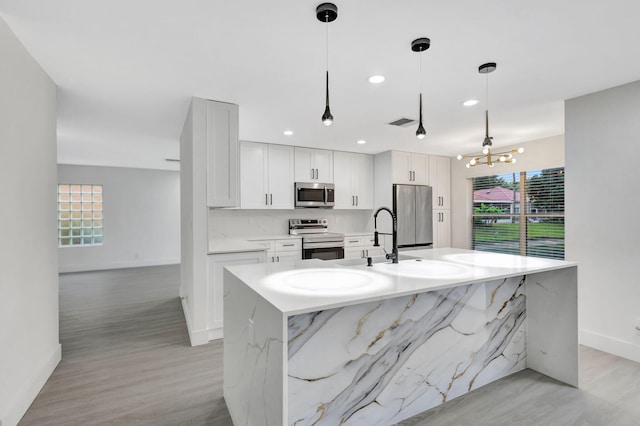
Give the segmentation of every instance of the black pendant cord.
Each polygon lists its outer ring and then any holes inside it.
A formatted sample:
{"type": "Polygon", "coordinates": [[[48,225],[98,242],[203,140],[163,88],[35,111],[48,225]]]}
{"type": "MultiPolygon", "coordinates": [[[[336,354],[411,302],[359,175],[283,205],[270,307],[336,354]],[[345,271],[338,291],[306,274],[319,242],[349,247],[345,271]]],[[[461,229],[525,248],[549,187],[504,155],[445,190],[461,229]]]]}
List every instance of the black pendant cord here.
{"type": "Polygon", "coordinates": [[[488,118],[489,100],[489,72],[487,72],[486,75],[486,108],[485,112],[486,130],[486,137],[485,139],[489,141],[491,140],[489,134],[489,122],[488,118]]]}
{"type": "Polygon", "coordinates": [[[326,47],[326,87],[325,110],[323,114],[322,119],[323,123],[327,126],[331,125],[333,121],[333,117],[330,110],[329,89],[329,33],[328,26],[330,19],[329,12],[325,12],[325,25],[326,47]]]}
{"type": "Polygon", "coordinates": [[[420,107],[419,116],[419,126],[421,127],[423,126],[422,115],[422,63],[422,48],[419,53],[419,71],[420,91],[420,96],[419,109],[420,107]]]}

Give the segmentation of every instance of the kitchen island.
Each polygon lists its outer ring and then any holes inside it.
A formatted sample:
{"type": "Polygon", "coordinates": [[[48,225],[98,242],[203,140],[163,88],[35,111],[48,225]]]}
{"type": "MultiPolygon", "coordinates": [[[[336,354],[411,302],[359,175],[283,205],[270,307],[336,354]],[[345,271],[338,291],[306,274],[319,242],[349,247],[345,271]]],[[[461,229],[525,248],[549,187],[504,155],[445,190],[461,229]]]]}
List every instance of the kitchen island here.
{"type": "Polygon", "coordinates": [[[332,262],[306,261],[288,265],[268,264],[229,267],[224,271],[224,397],[235,425],[391,425],[524,368],[529,368],[573,386],[578,387],[577,264],[570,262],[451,249],[402,252],[404,256],[413,256],[396,264],[378,263],[368,268],[364,259],[332,262]]]}

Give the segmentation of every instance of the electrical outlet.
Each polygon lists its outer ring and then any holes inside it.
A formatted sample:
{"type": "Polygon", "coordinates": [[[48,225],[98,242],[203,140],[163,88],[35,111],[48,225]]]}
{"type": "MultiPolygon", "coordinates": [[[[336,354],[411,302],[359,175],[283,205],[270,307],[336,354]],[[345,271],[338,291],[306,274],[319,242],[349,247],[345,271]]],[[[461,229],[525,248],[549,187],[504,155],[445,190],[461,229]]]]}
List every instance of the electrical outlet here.
{"type": "Polygon", "coordinates": [[[638,335],[640,335],[640,318],[636,318],[634,326],[635,333],[638,335]]]}

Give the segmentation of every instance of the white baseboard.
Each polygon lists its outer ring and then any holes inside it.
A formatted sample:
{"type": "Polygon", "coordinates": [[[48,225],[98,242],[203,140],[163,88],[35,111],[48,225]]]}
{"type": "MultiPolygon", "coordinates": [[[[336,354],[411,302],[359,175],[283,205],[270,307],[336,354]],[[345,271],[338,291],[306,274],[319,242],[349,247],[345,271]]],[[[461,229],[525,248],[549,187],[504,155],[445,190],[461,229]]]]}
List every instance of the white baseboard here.
{"type": "Polygon", "coordinates": [[[603,335],[587,330],[580,330],[579,335],[580,344],[605,352],[640,363],[640,346],[629,342],[603,335]]]}
{"type": "Polygon", "coordinates": [[[141,267],[167,265],[180,264],[180,258],[176,258],[174,259],[164,259],[144,260],[124,261],[101,263],[91,263],[68,265],[59,265],[59,273],[83,272],[116,269],[141,267]]]}
{"type": "Polygon", "coordinates": [[[186,323],[190,341],[191,346],[195,346],[207,344],[209,340],[208,330],[193,330],[190,317],[189,310],[188,306],[185,299],[181,295],[181,301],[186,323]]]}
{"type": "Polygon", "coordinates": [[[35,373],[28,381],[23,384],[22,388],[17,390],[13,399],[9,401],[7,406],[0,407],[0,426],[13,426],[17,425],[35,399],[42,388],[57,366],[61,359],[61,346],[59,343],[50,355],[44,360],[40,366],[34,369],[35,373]]]}
{"type": "Polygon", "coordinates": [[[212,329],[208,330],[208,337],[209,341],[213,340],[222,339],[223,337],[223,329],[221,328],[217,329],[212,329]]]}

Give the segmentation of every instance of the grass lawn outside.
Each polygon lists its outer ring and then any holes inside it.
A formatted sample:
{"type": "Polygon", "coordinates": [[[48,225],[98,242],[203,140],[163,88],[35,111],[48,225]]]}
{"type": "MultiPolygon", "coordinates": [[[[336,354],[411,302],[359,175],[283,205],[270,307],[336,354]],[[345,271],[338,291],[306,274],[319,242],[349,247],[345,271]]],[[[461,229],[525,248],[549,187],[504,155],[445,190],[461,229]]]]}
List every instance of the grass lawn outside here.
{"type": "MultiPolygon", "coordinates": [[[[476,242],[513,241],[519,241],[519,223],[496,223],[489,225],[474,225],[474,234],[476,242]]],[[[539,223],[528,223],[527,226],[528,239],[544,238],[553,239],[564,239],[564,223],[547,223],[541,222],[539,223]]]]}

